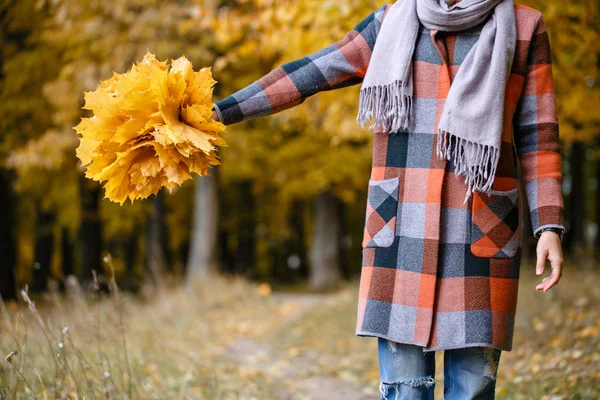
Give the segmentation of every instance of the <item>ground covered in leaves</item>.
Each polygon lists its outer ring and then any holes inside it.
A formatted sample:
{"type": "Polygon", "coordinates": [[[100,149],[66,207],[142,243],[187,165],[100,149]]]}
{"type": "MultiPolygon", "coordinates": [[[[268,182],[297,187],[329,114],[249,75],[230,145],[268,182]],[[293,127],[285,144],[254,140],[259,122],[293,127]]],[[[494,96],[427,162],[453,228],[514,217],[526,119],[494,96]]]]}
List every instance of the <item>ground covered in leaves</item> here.
{"type": "MultiPolygon", "coordinates": [[[[0,399],[84,399],[241,399],[334,399],[357,400],[378,398],[379,379],[375,339],[354,337],[358,281],[350,282],[334,293],[272,292],[268,286],[249,283],[239,279],[216,278],[208,282],[198,282],[175,289],[163,288],[145,297],[132,297],[124,293],[100,300],[73,292],[67,296],[54,295],[37,301],[37,310],[28,309],[25,302],[3,306],[0,326],[0,399]]],[[[503,352],[500,362],[497,391],[498,399],[596,399],[600,397],[600,287],[600,271],[582,270],[567,264],[560,284],[545,294],[534,289],[541,278],[534,276],[533,266],[524,263],[522,269],[514,346],[511,352],[503,352]]],[[[437,352],[436,397],[443,398],[443,352],[437,352]]]]}

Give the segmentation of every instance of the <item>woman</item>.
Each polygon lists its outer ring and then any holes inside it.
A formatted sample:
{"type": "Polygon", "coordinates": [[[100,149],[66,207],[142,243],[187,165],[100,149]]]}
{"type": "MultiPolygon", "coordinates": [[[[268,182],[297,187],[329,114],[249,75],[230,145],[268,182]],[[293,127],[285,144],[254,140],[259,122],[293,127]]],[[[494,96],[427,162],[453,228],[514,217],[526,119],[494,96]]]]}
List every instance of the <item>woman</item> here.
{"type": "Polygon", "coordinates": [[[501,350],[511,351],[521,255],[519,227],[523,201],[518,185],[517,161],[522,167],[534,236],[538,237],[536,273],[542,274],[547,259],[553,270],[535,289],[546,292],[558,282],[562,273],[561,241],[564,230],[560,144],[548,38],[541,12],[508,0],[401,0],[379,7],[339,41],[315,53],[280,66],[247,87],[216,103],[214,117],[227,125],[252,118],[272,114],[297,105],[315,93],[362,83],[357,121],[362,124],[373,121],[374,139],[372,172],[369,180],[356,335],[378,337],[381,399],[433,399],[435,350],[444,350],[444,394],[447,399],[494,398],[496,376],[501,350]]]}

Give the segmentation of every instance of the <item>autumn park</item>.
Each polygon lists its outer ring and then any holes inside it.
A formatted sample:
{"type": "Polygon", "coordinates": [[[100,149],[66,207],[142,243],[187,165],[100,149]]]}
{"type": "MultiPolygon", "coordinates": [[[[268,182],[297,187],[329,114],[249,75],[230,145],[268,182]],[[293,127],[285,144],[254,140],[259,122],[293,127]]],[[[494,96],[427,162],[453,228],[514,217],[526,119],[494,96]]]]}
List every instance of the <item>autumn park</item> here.
{"type": "MultiPolygon", "coordinates": [[[[280,67],[339,42],[366,17],[387,3],[370,0],[85,0],[0,0],[0,399],[199,399],[375,400],[381,393],[376,339],[355,336],[369,183],[373,158],[373,132],[356,123],[360,84],[358,80],[311,92],[307,99],[231,124],[215,118],[214,105],[280,67]]],[[[600,399],[600,112],[600,2],[593,0],[524,0],[518,3],[542,12],[550,43],[559,124],[565,231],[561,244],[565,262],[560,283],[546,292],[534,289],[544,278],[535,272],[537,238],[533,236],[530,204],[523,198],[518,236],[522,253],[513,349],[502,352],[496,387],[497,399],[600,399]]],[[[436,352],[436,398],[444,398],[443,350],[436,352]]],[[[520,194],[528,193],[521,179],[520,194]]]]}

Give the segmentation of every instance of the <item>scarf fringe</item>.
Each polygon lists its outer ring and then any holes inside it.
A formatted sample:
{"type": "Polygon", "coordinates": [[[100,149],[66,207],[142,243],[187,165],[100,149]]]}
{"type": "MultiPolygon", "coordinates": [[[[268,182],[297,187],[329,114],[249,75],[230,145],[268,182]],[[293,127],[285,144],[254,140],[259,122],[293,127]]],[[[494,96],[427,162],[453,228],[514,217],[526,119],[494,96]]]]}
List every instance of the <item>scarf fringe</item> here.
{"type": "Polygon", "coordinates": [[[400,80],[396,80],[391,83],[386,85],[372,86],[360,89],[359,109],[356,121],[364,128],[365,124],[374,118],[373,122],[368,129],[373,129],[377,126],[381,126],[385,131],[393,132],[408,128],[411,118],[413,103],[412,93],[407,95],[408,90],[404,82],[400,80]]]}
{"type": "Polygon", "coordinates": [[[491,146],[473,142],[450,133],[438,128],[437,155],[442,158],[445,158],[452,161],[455,166],[455,174],[465,176],[465,182],[468,186],[466,195],[463,204],[465,204],[474,190],[490,194],[496,171],[499,157],[499,149],[491,146]],[[475,147],[474,154],[466,155],[466,145],[475,147]]]}

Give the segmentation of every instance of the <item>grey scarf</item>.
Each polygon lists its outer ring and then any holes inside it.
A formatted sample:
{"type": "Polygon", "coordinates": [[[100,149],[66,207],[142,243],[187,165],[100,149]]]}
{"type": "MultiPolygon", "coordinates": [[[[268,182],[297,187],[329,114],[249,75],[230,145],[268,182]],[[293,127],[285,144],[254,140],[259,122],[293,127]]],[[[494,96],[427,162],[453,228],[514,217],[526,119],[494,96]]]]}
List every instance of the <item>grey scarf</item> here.
{"type": "Polygon", "coordinates": [[[471,49],[462,63],[451,85],[438,127],[437,155],[454,161],[456,175],[465,175],[465,182],[468,186],[465,202],[474,190],[490,193],[498,162],[503,124],[504,100],[505,89],[515,53],[516,39],[516,29],[513,0],[463,0],[449,7],[450,0],[398,0],[389,9],[382,24],[361,89],[357,122],[363,126],[374,117],[370,130],[378,126],[391,133],[410,126],[412,121],[413,87],[413,75],[412,60],[420,24],[430,29],[453,32],[467,29],[484,22],[479,39],[471,49]]]}

